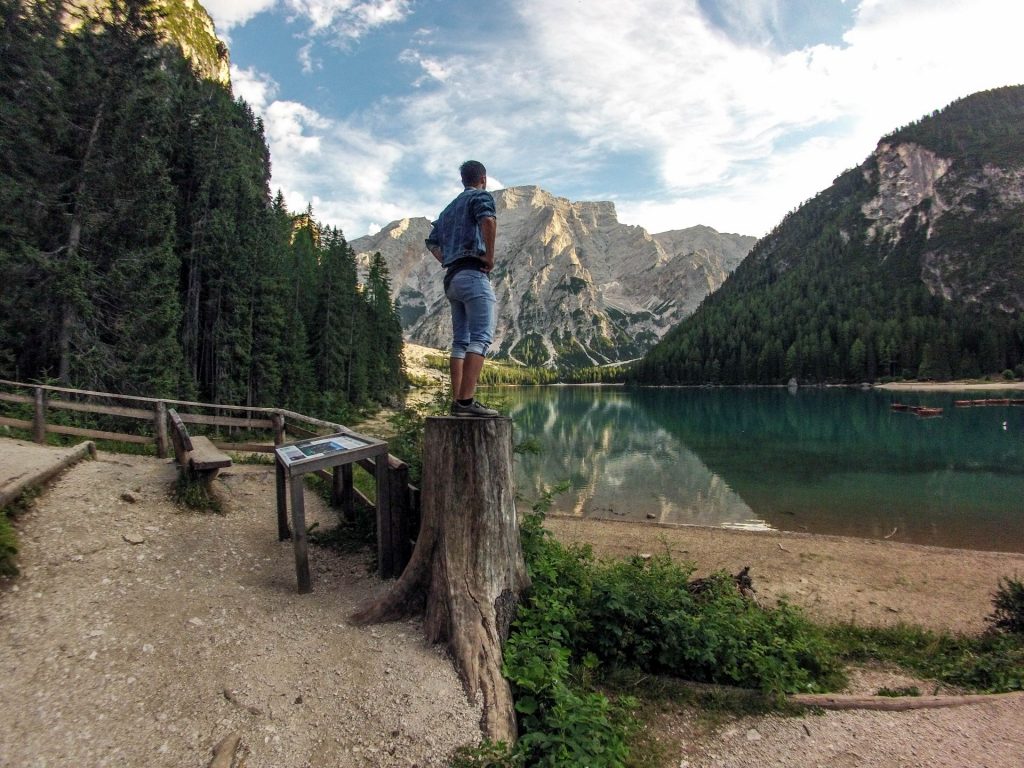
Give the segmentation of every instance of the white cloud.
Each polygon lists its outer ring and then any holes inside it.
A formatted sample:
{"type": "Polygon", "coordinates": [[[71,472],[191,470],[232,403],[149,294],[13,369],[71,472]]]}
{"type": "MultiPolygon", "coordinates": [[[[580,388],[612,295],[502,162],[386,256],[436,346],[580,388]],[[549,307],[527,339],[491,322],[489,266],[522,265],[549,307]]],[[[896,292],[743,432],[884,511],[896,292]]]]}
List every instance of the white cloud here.
{"type": "Polygon", "coordinates": [[[244,25],[258,14],[276,8],[283,8],[290,14],[291,20],[304,20],[308,25],[307,34],[313,35],[332,34],[345,39],[357,39],[376,27],[400,21],[410,13],[410,0],[204,0],[204,6],[213,18],[219,34],[228,35],[233,27],[244,25]]]}
{"type": "Polygon", "coordinates": [[[272,188],[281,190],[290,209],[298,211],[311,204],[319,220],[342,228],[350,238],[365,234],[368,221],[389,221],[410,215],[410,211],[433,210],[410,190],[392,187],[392,176],[396,165],[404,155],[404,148],[397,143],[385,141],[353,123],[328,117],[303,104],[275,98],[279,87],[271,78],[254,70],[233,68],[232,75],[235,94],[245,99],[262,119],[272,158],[272,188]]]}
{"type": "MultiPolygon", "coordinates": [[[[333,119],[288,100],[276,101],[274,83],[248,70],[234,74],[235,89],[264,115],[273,158],[274,184],[284,187],[292,206],[311,199],[324,217],[342,224],[352,237],[364,234],[368,224],[409,215],[433,215],[457,187],[457,165],[469,156],[482,160],[507,182],[542,184],[554,193],[579,199],[593,192],[616,198],[622,220],[659,231],[704,223],[721,230],[761,235],[846,169],[863,161],[883,134],[973,91],[1024,81],[1024,58],[1018,54],[1018,30],[1024,26],[1024,5],[994,0],[861,0],[843,46],[822,45],[782,54],[765,45],[744,46],[733,39],[762,39],[780,24],[779,0],[728,1],[722,13],[747,25],[742,35],[728,36],[711,27],[694,0],[522,0],[514,38],[496,27],[493,36],[459,38],[457,49],[445,49],[444,29],[413,29],[400,60],[415,66],[406,95],[390,93],[368,112],[333,119]],[[648,179],[649,189],[639,188],[633,177],[648,179]]],[[[288,7],[320,33],[344,37],[407,17],[412,8],[406,0],[288,0],[288,7]]]]}
{"type": "Polygon", "coordinates": [[[232,65],[230,72],[233,93],[236,97],[244,99],[257,113],[262,113],[276,95],[279,88],[272,78],[252,68],[242,68],[232,65]]]}
{"type": "MultiPolygon", "coordinates": [[[[822,45],[784,55],[762,46],[745,47],[710,28],[694,0],[587,0],[527,0],[519,5],[526,36],[512,40],[487,40],[480,50],[466,50],[446,59],[431,51],[431,62],[444,77],[434,78],[435,90],[408,98],[403,116],[424,169],[431,174],[446,170],[454,157],[474,154],[521,183],[542,182],[562,195],[567,187],[614,188],[614,180],[596,182],[605,162],[622,152],[652,163],[656,178],[646,202],[619,204],[624,212],[655,216],[666,229],[711,222],[682,217],[688,212],[712,217],[729,230],[763,234],[787,212],[829,184],[840,172],[862,161],[882,135],[959,97],[983,88],[1024,81],[1024,62],[1015,39],[1024,21],[1024,5],[992,0],[863,0],[843,47],[822,45]],[[682,218],[668,225],[668,211],[682,218]]],[[[753,3],[732,1],[731,19],[747,18],[746,36],[766,36],[781,22],[776,0],[753,3]]],[[[643,196],[632,190],[627,198],[637,201],[643,196]]]]}
{"type": "Polygon", "coordinates": [[[214,20],[217,31],[222,37],[227,34],[232,27],[243,25],[258,14],[272,8],[278,0],[203,0],[203,6],[214,20]]]}

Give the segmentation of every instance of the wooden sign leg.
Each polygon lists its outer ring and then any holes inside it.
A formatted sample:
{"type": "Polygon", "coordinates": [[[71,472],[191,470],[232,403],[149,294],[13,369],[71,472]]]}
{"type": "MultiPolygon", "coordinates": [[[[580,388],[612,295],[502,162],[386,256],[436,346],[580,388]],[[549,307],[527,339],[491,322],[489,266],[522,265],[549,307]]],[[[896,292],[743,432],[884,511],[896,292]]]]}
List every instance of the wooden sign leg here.
{"type": "Polygon", "coordinates": [[[280,462],[276,462],[276,488],[278,529],[279,541],[283,541],[291,538],[291,533],[288,527],[287,514],[287,488],[288,482],[284,466],[280,462]]]}
{"type": "Polygon", "coordinates": [[[301,476],[294,476],[289,479],[292,510],[292,521],[298,592],[304,594],[311,591],[311,580],[308,559],[308,551],[304,509],[304,488],[301,476]]]}

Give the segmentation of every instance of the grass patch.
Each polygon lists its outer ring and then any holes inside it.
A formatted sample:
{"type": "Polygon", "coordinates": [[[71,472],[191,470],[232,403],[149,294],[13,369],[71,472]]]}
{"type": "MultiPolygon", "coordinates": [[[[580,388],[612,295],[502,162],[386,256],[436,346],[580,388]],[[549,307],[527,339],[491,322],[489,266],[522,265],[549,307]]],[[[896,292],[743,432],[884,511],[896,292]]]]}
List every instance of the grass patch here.
{"type": "Polygon", "coordinates": [[[976,636],[946,634],[906,625],[891,627],[860,627],[849,624],[837,624],[826,629],[827,635],[834,645],[838,659],[848,663],[887,662],[927,679],[932,679],[970,692],[997,693],[1024,690],[1024,639],[1015,635],[989,632],[976,636]]]}
{"type": "Polygon", "coordinates": [[[221,502],[214,492],[209,488],[208,484],[198,479],[192,478],[185,472],[179,471],[177,480],[175,484],[173,496],[175,501],[178,505],[193,511],[210,512],[222,514],[223,510],[221,502]]]}
{"type": "Polygon", "coordinates": [[[18,552],[17,537],[10,519],[5,509],[0,511],[0,576],[17,576],[18,570],[15,559],[18,552]]]}
{"type": "MultiPolygon", "coordinates": [[[[369,550],[373,555],[372,569],[376,570],[376,512],[374,507],[360,503],[356,496],[354,520],[346,520],[340,516],[337,525],[330,528],[309,530],[309,540],[316,545],[347,553],[369,550]]],[[[372,501],[376,494],[375,479],[368,472],[356,466],[353,470],[353,481],[355,488],[372,501]]],[[[332,483],[315,474],[307,474],[303,478],[308,489],[320,496],[327,504],[331,504],[332,490],[332,483]]]]}
{"type": "Polygon", "coordinates": [[[921,690],[916,686],[903,686],[895,688],[883,687],[877,690],[875,694],[877,696],[897,698],[902,697],[917,697],[921,696],[921,690]]]}
{"type": "Polygon", "coordinates": [[[31,509],[41,490],[35,486],[23,491],[18,498],[0,510],[0,576],[9,577],[17,576],[19,572],[16,562],[16,557],[18,550],[17,534],[13,525],[13,519],[31,509]]]}

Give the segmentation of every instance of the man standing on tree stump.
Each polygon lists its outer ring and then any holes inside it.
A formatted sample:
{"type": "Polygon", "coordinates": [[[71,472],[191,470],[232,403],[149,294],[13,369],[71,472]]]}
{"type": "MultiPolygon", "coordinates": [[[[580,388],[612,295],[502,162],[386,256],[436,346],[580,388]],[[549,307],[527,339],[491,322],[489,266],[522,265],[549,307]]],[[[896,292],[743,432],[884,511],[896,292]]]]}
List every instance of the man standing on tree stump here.
{"type": "Polygon", "coordinates": [[[450,366],[453,400],[450,415],[461,417],[497,417],[500,413],[481,404],[474,397],[486,352],[492,340],[495,322],[495,296],[488,278],[494,266],[494,251],[497,226],[494,198],[486,189],[487,179],[485,167],[479,161],[464,162],[460,168],[464,191],[448,205],[433,224],[431,232],[425,242],[428,249],[446,270],[444,288],[451,307],[453,332],[450,366]]]}

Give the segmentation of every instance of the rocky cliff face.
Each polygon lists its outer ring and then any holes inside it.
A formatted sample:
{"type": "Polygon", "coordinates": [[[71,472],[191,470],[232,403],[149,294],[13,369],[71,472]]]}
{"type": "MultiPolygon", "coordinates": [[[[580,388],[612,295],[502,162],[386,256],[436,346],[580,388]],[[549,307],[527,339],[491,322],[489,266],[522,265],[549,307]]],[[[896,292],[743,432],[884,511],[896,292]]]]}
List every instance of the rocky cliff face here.
{"type": "MultiPolygon", "coordinates": [[[[703,298],[720,285],[755,243],[754,237],[718,233],[706,226],[652,235],[639,227],[620,224],[611,202],[571,202],[531,185],[495,191],[498,220],[495,269],[491,276],[500,307],[493,352],[528,365],[599,365],[638,357],[678,321],[692,312],[703,298]]],[[[350,243],[364,264],[375,251],[380,251],[389,267],[408,340],[442,349],[450,342],[450,317],[442,292],[440,268],[422,245],[431,225],[425,217],[394,222],[380,232],[350,243]]]]}
{"type": "Polygon", "coordinates": [[[895,248],[904,236],[924,235],[920,258],[922,280],[932,294],[951,300],[993,305],[1006,313],[1024,309],[1024,295],[1020,290],[1020,264],[1009,260],[999,269],[986,269],[973,258],[978,243],[966,233],[978,232],[988,224],[1003,228],[1000,222],[1018,217],[1024,202],[1024,168],[985,164],[979,167],[957,162],[916,144],[882,142],[864,168],[865,178],[877,185],[877,194],[860,209],[868,221],[867,240],[895,248]],[[958,237],[949,237],[949,231],[964,233],[958,237]]]}
{"type": "MultiPolygon", "coordinates": [[[[204,7],[195,0],[155,0],[155,7],[163,14],[159,23],[162,39],[181,48],[183,54],[191,63],[196,72],[202,77],[226,85],[230,84],[230,65],[228,48],[217,36],[212,19],[204,7]]],[[[91,13],[110,7],[106,0],[67,0],[65,7],[64,23],[67,28],[74,29],[81,23],[79,11],[91,13]]]]}

